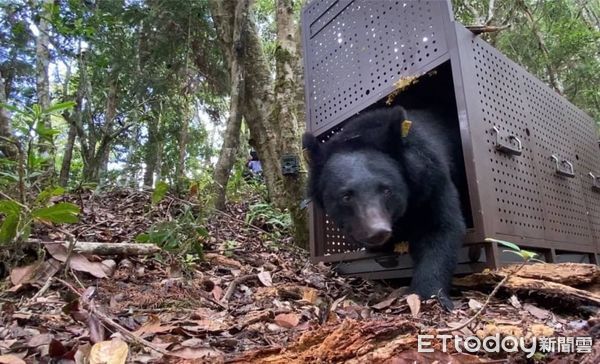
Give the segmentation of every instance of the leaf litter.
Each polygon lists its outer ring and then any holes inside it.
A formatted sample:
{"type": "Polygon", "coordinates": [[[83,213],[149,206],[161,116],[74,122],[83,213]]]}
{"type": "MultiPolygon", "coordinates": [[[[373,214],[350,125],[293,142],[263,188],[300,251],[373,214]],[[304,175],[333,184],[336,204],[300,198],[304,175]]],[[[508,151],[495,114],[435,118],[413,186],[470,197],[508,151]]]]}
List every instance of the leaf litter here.
{"type": "MultiPolygon", "coordinates": [[[[291,237],[284,236],[275,241],[266,229],[245,223],[249,202],[229,204],[225,212],[213,215],[207,222],[208,235],[203,238],[204,260],[184,264],[180,258],[166,253],[148,256],[98,256],[67,252],[59,244],[44,244],[48,256],[38,263],[13,268],[3,285],[6,290],[0,294],[0,363],[60,362],[65,363],[163,363],[237,362],[288,363],[321,362],[369,363],[442,362],[461,363],[499,360],[524,361],[524,354],[460,354],[451,345],[448,352],[421,353],[417,351],[417,333],[432,334],[440,327],[455,327],[467,320],[487,297],[476,289],[476,282],[455,296],[455,311],[446,314],[435,300],[420,301],[403,287],[397,288],[385,282],[339,277],[328,265],[310,263],[307,253],[291,246],[291,237]],[[70,269],[65,273],[64,262],[68,260],[70,269]]],[[[562,307],[560,300],[538,300],[508,286],[473,324],[454,333],[462,336],[494,334],[520,336],[593,336],[595,344],[590,353],[576,353],[569,356],[546,355],[536,358],[540,363],[561,360],[596,363],[600,357],[600,317],[597,309],[575,310],[570,306],[562,307]]],[[[80,204],[83,219],[58,231],[41,224],[35,231],[35,238],[47,242],[68,240],[70,234],[79,240],[110,243],[131,242],[154,223],[172,220],[189,203],[168,195],[159,203],[151,205],[151,192],[117,189],[99,195],[88,192],[64,197],[65,201],[80,204]]],[[[598,284],[597,274],[590,279],[585,267],[578,270],[577,287],[598,284]]],[[[543,274],[530,268],[527,277],[538,277],[543,274]]],[[[566,276],[563,281],[574,281],[566,276]]]]}

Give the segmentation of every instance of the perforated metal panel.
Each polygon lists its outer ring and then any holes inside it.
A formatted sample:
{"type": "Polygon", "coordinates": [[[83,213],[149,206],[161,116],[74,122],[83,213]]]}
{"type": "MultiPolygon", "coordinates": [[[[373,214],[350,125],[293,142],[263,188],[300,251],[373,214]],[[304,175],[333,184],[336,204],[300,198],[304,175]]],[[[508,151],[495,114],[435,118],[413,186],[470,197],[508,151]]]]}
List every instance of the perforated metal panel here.
{"type": "Polygon", "coordinates": [[[592,175],[595,177],[600,175],[600,148],[598,144],[598,138],[594,121],[582,111],[570,103],[565,101],[563,105],[566,120],[568,120],[570,127],[570,133],[574,142],[575,152],[575,170],[578,178],[580,179],[583,192],[587,215],[590,223],[590,232],[598,247],[600,248],[600,190],[593,187],[593,180],[592,175]]]}
{"type": "Polygon", "coordinates": [[[307,95],[307,114],[310,130],[318,134],[328,129],[374,102],[391,91],[395,82],[402,76],[417,74],[429,64],[446,57],[447,45],[442,23],[432,21],[434,18],[449,17],[448,5],[442,1],[395,1],[323,0],[312,2],[305,11],[303,19],[306,76],[305,83],[307,95]]]}
{"type": "Polygon", "coordinates": [[[576,176],[572,178],[560,176],[556,173],[556,161],[552,159],[553,155],[561,161],[572,163],[576,161],[574,144],[582,142],[572,138],[573,128],[565,114],[566,101],[547,86],[529,74],[525,79],[525,84],[527,89],[526,98],[528,105],[527,111],[533,126],[532,131],[535,137],[536,162],[539,173],[539,179],[546,217],[546,232],[545,236],[547,240],[559,242],[571,242],[575,245],[589,244],[592,240],[590,232],[589,221],[580,178],[576,176]]]}
{"type": "Polygon", "coordinates": [[[496,210],[487,212],[495,214],[495,232],[510,235],[518,235],[534,238],[544,238],[544,224],[545,226],[542,201],[539,191],[539,180],[535,165],[532,145],[534,140],[528,122],[527,106],[525,100],[526,88],[523,84],[524,76],[511,62],[489,45],[480,39],[475,39],[471,41],[477,87],[476,93],[481,111],[484,135],[480,137],[487,144],[489,172],[492,176],[496,210]],[[521,155],[513,155],[496,149],[499,143],[517,149],[521,143],[521,155]]]}

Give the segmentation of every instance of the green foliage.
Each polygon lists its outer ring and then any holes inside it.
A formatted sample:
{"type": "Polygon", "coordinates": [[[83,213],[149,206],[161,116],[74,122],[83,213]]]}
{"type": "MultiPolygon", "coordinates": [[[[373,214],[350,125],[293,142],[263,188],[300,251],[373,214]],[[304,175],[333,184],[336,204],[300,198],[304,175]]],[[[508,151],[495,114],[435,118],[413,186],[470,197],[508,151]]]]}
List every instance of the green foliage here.
{"type": "Polygon", "coordinates": [[[33,218],[37,220],[50,222],[57,223],[76,223],[78,220],[78,215],[80,211],[80,207],[71,203],[63,202],[47,207],[39,208],[32,210],[31,214],[33,218]]]}
{"type": "Polygon", "coordinates": [[[235,250],[238,246],[239,245],[237,241],[233,240],[228,240],[224,242],[223,247],[223,253],[224,255],[229,257],[233,256],[233,250],[235,250]]]}
{"type": "Polygon", "coordinates": [[[52,197],[61,196],[65,193],[65,189],[61,187],[56,187],[50,186],[45,189],[39,193],[35,200],[35,204],[38,205],[45,205],[49,202],[52,197]]]}
{"type": "Polygon", "coordinates": [[[154,190],[151,196],[151,200],[153,205],[160,203],[168,191],[169,187],[169,186],[166,182],[160,181],[156,184],[156,185],[154,190]]]}
{"type": "Polygon", "coordinates": [[[186,207],[185,211],[178,217],[175,220],[157,223],[149,228],[147,232],[141,234],[136,237],[136,241],[140,243],[151,243],[156,245],[167,251],[180,255],[191,254],[202,257],[203,253],[203,247],[202,240],[208,236],[208,232],[204,226],[203,219],[195,217],[190,207],[186,207]]]}
{"type": "Polygon", "coordinates": [[[21,214],[21,208],[16,202],[4,200],[5,201],[0,201],[0,213],[4,214],[4,220],[0,228],[0,245],[8,244],[16,237],[20,220],[21,214]]]}
{"type": "Polygon", "coordinates": [[[500,244],[510,249],[503,252],[514,254],[520,257],[525,261],[535,261],[545,263],[537,258],[538,254],[533,252],[522,249],[517,245],[511,242],[495,239],[490,238],[486,238],[485,241],[500,244]]]}
{"type": "Polygon", "coordinates": [[[53,139],[61,130],[46,127],[43,122],[46,117],[56,117],[61,118],[60,113],[73,107],[74,102],[63,102],[54,104],[44,111],[39,104],[35,104],[30,107],[18,107],[10,105],[2,104],[2,107],[10,110],[13,114],[12,116],[13,126],[16,132],[16,142],[20,147],[20,153],[24,154],[17,162],[13,162],[14,170],[22,169],[24,173],[23,181],[20,181],[20,177],[12,171],[2,171],[2,177],[11,179],[14,182],[22,182],[26,189],[31,189],[43,172],[42,166],[46,164],[53,164],[54,155],[40,155],[37,146],[44,145],[51,149],[53,146],[53,139]],[[17,163],[23,163],[22,167],[17,163]]]}
{"type": "Polygon", "coordinates": [[[0,226],[0,245],[4,245],[25,240],[29,237],[33,222],[37,221],[57,224],[68,223],[77,223],[80,210],[79,206],[70,203],[64,202],[46,206],[51,195],[62,193],[60,188],[50,189],[39,194],[31,207],[20,204],[12,200],[0,200],[0,214],[4,214],[4,219],[0,226]]]}
{"type": "Polygon", "coordinates": [[[292,222],[289,213],[283,212],[268,203],[258,203],[250,206],[249,210],[246,216],[246,222],[252,224],[259,224],[264,225],[270,229],[275,229],[281,232],[285,232],[290,230],[292,226],[292,222]]]}

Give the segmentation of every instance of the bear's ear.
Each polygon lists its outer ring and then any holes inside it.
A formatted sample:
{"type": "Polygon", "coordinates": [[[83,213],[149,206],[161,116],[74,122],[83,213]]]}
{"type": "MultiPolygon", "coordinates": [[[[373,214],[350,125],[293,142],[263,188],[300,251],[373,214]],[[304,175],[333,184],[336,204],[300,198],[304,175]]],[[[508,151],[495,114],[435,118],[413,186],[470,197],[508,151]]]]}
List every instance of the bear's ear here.
{"type": "Polygon", "coordinates": [[[305,160],[309,166],[314,166],[315,162],[320,159],[321,150],[321,146],[316,138],[312,133],[306,132],[303,136],[302,141],[303,155],[305,160]]]}
{"type": "Polygon", "coordinates": [[[406,110],[401,106],[396,106],[391,110],[393,114],[392,121],[390,125],[390,135],[395,141],[399,137],[404,138],[408,137],[412,124],[412,123],[408,118],[406,110]]]}

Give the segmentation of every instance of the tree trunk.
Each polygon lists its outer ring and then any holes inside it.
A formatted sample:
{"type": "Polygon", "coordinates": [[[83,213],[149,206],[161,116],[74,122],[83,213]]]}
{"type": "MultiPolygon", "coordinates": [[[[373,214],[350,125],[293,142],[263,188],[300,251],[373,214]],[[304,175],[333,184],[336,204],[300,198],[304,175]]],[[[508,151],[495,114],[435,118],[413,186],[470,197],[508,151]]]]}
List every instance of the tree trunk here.
{"type": "Polygon", "coordinates": [[[67,141],[61,166],[60,174],[59,179],[59,186],[66,187],[68,183],[69,177],[72,158],[72,154],[75,140],[77,133],[77,128],[73,124],[69,128],[67,141]]]}
{"type": "MultiPolygon", "coordinates": [[[[297,116],[297,105],[295,101],[297,96],[297,89],[296,85],[298,61],[296,32],[297,26],[294,20],[293,5],[292,0],[278,0],[276,17],[277,29],[276,66],[275,99],[270,119],[271,126],[275,126],[280,133],[279,149],[282,155],[292,155],[298,157],[298,162],[302,165],[300,138],[300,129],[297,116]]],[[[278,202],[280,208],[288,207],[294,224],[294,236],[296,244],[304,248],[308,247],[307,217],[305,211],[301,210],[300,203],[304,196],[306,176],[301,166],[299,174],[282,175],[284,195],[282,200],[278,202]]]]}
{"type": "Polygon", "coordinates": [[[161,112],[162,111],[158,111],[156,120],[153,116],[152,119],[148,121],[148,139],[146,145],[145,156],[144,160],[145,164],[144,181],[144,186],[149,187],[153,187],[154,183],[154,174],[157,168],[158,153],[159,143],[159,135],[158,126],[160,122],[161,112]]]}
{"type": "Polygon", "coordinates": [[[8,141],[13,139],[11,128],[11,122],[10,117],[8,113],[2,106],[7,100],[5,93],[6,88],[5,87],[4,79],[0,72],[0,152],[5,156],[9,158],[14,158],[17,154],[17,150],[16,146],[12,143],[8,141]]]}
{"type": "Polygon", "coordinates": [[[230,53],[230,64],[231,84],[229,116],[227,121],[226,128],[218,161],[216,165],[214,174],[215,184],[214,190],[215,198],[215,207],[222,210],[225,206],[226,193],[226,189],[231,169],[235,161],[236,154],[239,144],[240,131],[242,116],[240,108],[241,103],[244,97],[244,68],[242,60],[244,56],[243,52],[244,48],[244,41],[243,37],[248,15],[249,0],[242,0],[236,6],[234,15],[233,38],[230,53]]]}
{"type": "Polygon", "coordinates": [[[99,180],[98,171],[99,173],[99,160],[92,155],[83,156],[83,168],[82,175],[83,181],[88,182],[98,182],[99,180]]]}
{"type": "MultiPolygon", "coordinates": [[[[177,192],[180,193],[183,191],[183,183],[185,180],[185,168],[186,154],[189,130],[189,122],[191,115],[189,103],[187,99],[188,98],[184,98],[185,102],[183,105],[184,110],[182,110],[182,123],[181,128],[178,135],[178,158],[176,166],[176,182],[177,192]]],[[[159,158],[157,154],[157,161],[158,163],[159,158]]],[[[161,166],[157,163],[157,167],[161,166]]]]}
{"type": "MultiPolygon", "coordinates": [[[[271,200],[278,208],[289,208],[294,220],[296,232],[295,237],[297,245],[306,246],[305,221],[298,209],[304,189],[304,176],[301,171],[300,175],[283,176],[280,167],[281,158],[285,153],[300,157],[300,148],[298,134],[297,109],[293,101],[296,97],[294,64],[297,60],[295,30],[290,1],[278,2],[278,22],[277,69],[276,82],[273,83],[268,62],[263,51],[256,24],[252,18],[248,17],[248,23],[244,36],[244,94],[241,110],[250,131],[252,140],[251,144],[258,152],[263,168],[263,172],[271,200]]],[[[232,17],[235,1],[219,1],[219,5],[213,13],[213,18],[221,43],[228,46],[232,43],[232,17]]],[[[230,51],[228,55],[230,65],[233,58],[230,51]]],[[[226,55],[228,47],[224,47],[226,55]]]]}
{"type": "MultiPolygon", "coordinates": [[[[50,24],[48,19],[51,17],[51,9],[53,5],[53,0],[42,0],[40,4],[41,8],[39,14],[39,21],[37,25],[39,33],[36,40],[36,88],[38,103],[43,110],[49,108],[50,104],[49,75],[48,77],[49,59],[49,36],[50,24]]],[[[53,139],[51,136],[42,136],[39,141],[39,152],[41,156],[49,159],[43,164],[42,168],[50,173],[48,177],[52,178],[54,164],[50,158],[52,157],[53,139]]],[[[51,129],[51,121],[49,116],[44,116],[42,122],[45,128],[51,129]]]]}

